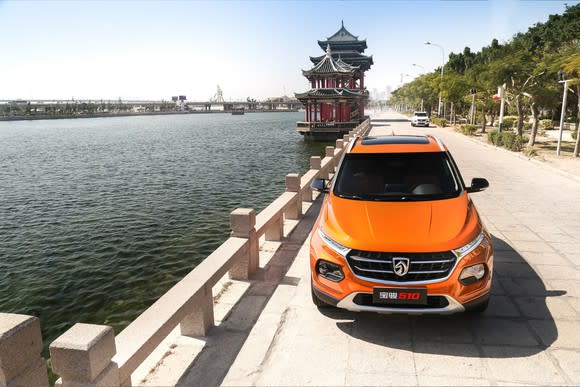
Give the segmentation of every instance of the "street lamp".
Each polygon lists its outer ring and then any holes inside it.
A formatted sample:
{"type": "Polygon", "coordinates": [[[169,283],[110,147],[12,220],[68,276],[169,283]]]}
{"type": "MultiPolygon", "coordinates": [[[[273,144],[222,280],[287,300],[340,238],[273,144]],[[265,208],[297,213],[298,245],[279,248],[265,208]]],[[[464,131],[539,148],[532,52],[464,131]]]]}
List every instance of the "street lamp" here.
{"type": "Polygon", "coordinates": [[[421,73],[422,75],[425,71],[425,67],[421,65],[417,64],[412,64],[412,66],[421,68],[422,69],[422,73],[421,73]]]}
{"type": "Polygon", "coordinates": [[[563,83],[564,85],[563,99],[561,113],[560,121],[559,136],[557,146],[557,155],[559,156],[560,154],[564,122],[565,118],[566,107],[567,101],[567,96],[568,84],[569,80],[564,79],[564,74],[560,71],[558,72],[559,78],[559,83],[563,83]]]}
{"type": "MultiPolygon", "coordinates": [[[[435,46],[441,49],[442,56],[441,75],[441,82],[443,79],[444,72],[445,56],[445,52],[444,48],[441,45],[431,42],[428,41],[424,43],[427,45],[435,46]]],[[[440,88],[439,94],[438,113],[438,117],[442,116],[441,115],[441,111],[442,99],[441,85],[440,88]]]]}

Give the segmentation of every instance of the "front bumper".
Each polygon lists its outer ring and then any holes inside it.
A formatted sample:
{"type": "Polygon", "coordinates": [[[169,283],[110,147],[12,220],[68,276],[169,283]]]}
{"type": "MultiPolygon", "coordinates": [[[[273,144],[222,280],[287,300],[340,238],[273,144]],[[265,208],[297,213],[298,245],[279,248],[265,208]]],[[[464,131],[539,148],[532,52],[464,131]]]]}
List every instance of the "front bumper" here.
{"type": "Polygon", "coordinates": [[[471,252],[457,261],[450,274],[446,277],[439,280],[408,283],[383,282],[367,278],[361,278],[354,274],[346,259],[329,249],[316,233],[312,233],[310,253],[313,291],[326,303],[352,311],[366,311],[382,313],[421,314],[450,314],[467,311],[473,305],[489,297],[491,287],[493,268],[493,250],[490,235],[484,232],[484,239],[480,245],[471,252]],[[368,300],[376,287],[409,288],[426,288],[428,297],[438,300],[425,306],[405,305],[374,304],[368,300]],[[341,266],[345,278],[338,281],[331,281],[316,272],[316,263],[319,258],[341,266]],[[459,276],[463,268],[482,263],[486,265],[486,274],[482,279],[472,284],[464,285],[459,280],[459,276]]]}
{"type": "Polygon", "coordinates": [[[374,312],[389,314],[394,313],[400,313],[413,315],[416,314],[451,314],[465,311],[465,307],[452,297],[445,295],[438,295],[444,297],[447,301],[449,305],[439,308],[405,308],[404,306],[398,307],[364,305],[357,304],[354,300],[358,294],[368,294],[366,293],[351,293],[351,294],[342,299],[336,306],[342,308],[352,311],[361,312],[363,311],[374,312]]]}

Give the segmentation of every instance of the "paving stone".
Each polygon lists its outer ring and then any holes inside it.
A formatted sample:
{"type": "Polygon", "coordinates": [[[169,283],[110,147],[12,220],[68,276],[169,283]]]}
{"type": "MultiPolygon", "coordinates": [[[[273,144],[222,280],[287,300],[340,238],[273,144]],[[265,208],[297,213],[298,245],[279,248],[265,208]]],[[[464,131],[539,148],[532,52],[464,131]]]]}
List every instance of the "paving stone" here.
{"type": "Polygon", "coordinates": [[[414,348],[415,352],[414,357],[418,375],[457,377],[483,378],[487,373],[486,367],[475,344],[430,343],[415,343],[414,348]]]}
{"type": "Polygon", "coordinates": [[[539,344],[535,337],[535,334],[530,331],[525,321],[494,318],[481,318],[473,321],[472,325],[478,342],[483,344],[494,345],[519,346],[536,346],[539,344]]]}
{"type": "Polygon", "coordinates": [[[396,347],[390,347],[379,342],[375,342],[356,338],[350,338],[346,349],[349,354],[347,364],[349,372],[353,372],[367,374],[373,374],[378,373],[383,375],[401,373],[411,375],[415,374],[415,367],[411,343],[410,342],[402,343],[396,347]]]}
{"type": "Polygon", "coordinates": [[[424,375],[419,374],[418,377],[419,385],[424,386],[488,386],[492,383],[487,379],[458,377],[457,375],[447,376],[444,377],[440,376],[436,376],[424,375]]]}
{"type": "Polygon", "coordinates": [[[520,317],[521,313],[514,303],[511,297],[506,296],[492,295],[488,309],[484,313],[485,316],[502,317],[520,317]]]}
{"type": "Polygon", "coordinates": [[[516,297],[514,300],[522,311],[523,315],[530,318],[547,320],[567,318],[577,318],[578,316],[577,312],[575,311],[564,297],[516,297]]]}
{"type": "Polygon", "coordinates": [[[408,374],[404,373],[395,372],[387,374],[383,373],[364,373],[353,371],[349,371],[346,376],[344,383],[341,385],[350,386],[414,386],[418,385],[415,373],[408,374]]]}
{"type": "Polygon", "coordinates": [[[494,274],[500,277],[521,278],[537,278],[538,274],[534,270],[534,269],[524,262],[519,263],[509,262],[494,262],[494,274]]]}
{"type": "Polygon", "coordinates": [[[496,380],[500,380],[512,384],[524,383],[528,384],[549,385],[564,385],[565,379],[559,372],[547,355],[539,349],[535,351],[530,348],[524,348],[497,346],[483,346],[482,349],[488,366],[489,374],[496,380]]]}
{"type": "Polygon", "coordinates": [[[580,321],[576,320],[571,321],[561,320],[553,320],[543,321],[538,320],[534,321],[530,321],[532,328],[538,335],[545,346],[549,347],[557,348],[580,349],[580,336],[579,331],[580,321]]]}
{"type": "Polygon", "coordinates": [[[471,328],[469,317],[464,315],[459,314],[448,316],[421,316],[415,319],[412,331],[413,337],[413,341],[417,343],[430,342],[463,343],[472,343],[474,338],[471,328]]]}
{"type": "Polygon", "coordinates": [[[555,349],[550,352],[551,356],[552,356],[557,360],[558,364],[566,375],[567,375],[572,384],[577,384],[580,380],[580,351],[577,349],[573,350],[561,349],[555,349]]]}
{"type": "Polygon", "coordinates": [[[534,266],[535,269],[541,277],[542,279],[549,280],[573,280],[580,281],[580,269],[569,265],[553,265],[539,264],[534,266]]]}

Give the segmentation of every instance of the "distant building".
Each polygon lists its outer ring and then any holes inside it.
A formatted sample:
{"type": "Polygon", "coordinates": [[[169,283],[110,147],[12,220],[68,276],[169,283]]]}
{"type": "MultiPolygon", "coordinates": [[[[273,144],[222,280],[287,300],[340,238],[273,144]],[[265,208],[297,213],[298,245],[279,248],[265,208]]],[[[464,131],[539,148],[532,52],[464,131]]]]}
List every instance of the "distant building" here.
{"type": "Polygon", "coordinates": [[[332,36],[323,41],[318,41],[319,46],[326,51],[325,55],[318,57],[309,57],[314,65],[310,70],[303,70],[303,74],[308,80],[312,89],[303,93],[295,93],[297,99],[301,101],[305,107],[306,113],[305,122],[297,122],[297,130],[306,137],[318,140],[327,140],[331,135],[337,138],[347,133],[364,119],[364,108],[369,95],[364,85],[364,72],[369,70],[373,62],[372,56],[362,55],[367,47],[366,40],[360,40],[346,29],[343,23],[340,29],[332,36]]]}

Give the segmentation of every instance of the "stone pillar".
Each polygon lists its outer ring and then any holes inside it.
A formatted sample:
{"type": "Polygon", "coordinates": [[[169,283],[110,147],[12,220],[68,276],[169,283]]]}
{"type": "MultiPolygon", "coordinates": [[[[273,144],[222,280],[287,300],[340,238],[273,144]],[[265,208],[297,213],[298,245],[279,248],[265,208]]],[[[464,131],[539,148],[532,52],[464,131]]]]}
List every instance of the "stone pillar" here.
{"type": "Polygon", "coordinates": [[[334,172],[334,150],[335,148],[331,146],[326,146],[325,149],[325,157],[330,157],[331,159],[330,163],[329,163],[327,168],[324,169],[320,174],[320,178],[328,179],[329,178],[329,174],[330,172],[334,172]]]}
{"type": "Polygon", "coordinates": [[[258,269],[259,263],[259,244],[255,228],[256,220],[256,214],[253,209],[239,208],[231,212],[230,216],[231,230],[232,228],[231,237],[248,238],[248,253],[241,259],[233,265],[229,272],[230,278],[240,280],[247,280],[258,269]]]}
{"type": "Polygon", "coordinates": [[[344,144],[348,144],[350,140],[351,136],[350,138],[349,134],[345,134],[344,136],[343,134],[343,138],[344,144]]]}
{"type": "Polygon", "coordinates": [[[319,156],[312,156],[310,159],[310,168],[314,170],[320,170],[321,166],[321,157],[319,156]]]}
{"type": "Polygon", "coordinates": [[[344,140],[342,139],[337,139],[335,144],[335,148],[338,149],[342,149],[344,145],[344,140]]]}
{"type": "Polygon", "coordinates": [[[206,336],[208,332],[214,325],[213,295],[211,286],[207,285],[203,287],[203,292],[194,298],[191,305],[192,312],[183,319],[180,324],[180,331],[182,336],[206,336]]]}
{"type": "Polygon", "coordinates": [[[265,240],[268,241],[280,241],[283,239],[284,233],[283,229],[284,221],[283,216],[279,216],[275,221],[275,224],[267,228],[264,235],[265,235],[265,240]]]}
{"type": "Polygon", "coordinates": [[[49,386],[45,360],[40,356],[43,348],[39,319],[35,317],[19,314],[0,313],[0,386],[6,387],[27,386],[49,386]]]}
{"type": "Polygon", "coordinates": [[[113,329],[108,326],[89,324],[77,323],[67,331],[50,344],[50,352],[53,371],[62,378],[56,384],[65,387],[121,386],[120,376],[117,364],[111,360],[116,353],[116,349],[113,329]]]}
{"type": "Polygon", "coordinates": [[[300,174],[287,174],[285,179],[287,192],[296,192],[297,196],[296,203],[291,203],[285,212],[286,219],[299,219],[302,214],[302,200],[300,190],[300,174]]]}

